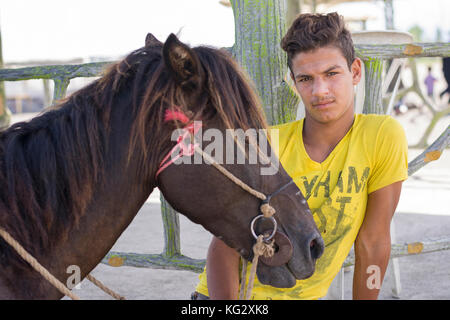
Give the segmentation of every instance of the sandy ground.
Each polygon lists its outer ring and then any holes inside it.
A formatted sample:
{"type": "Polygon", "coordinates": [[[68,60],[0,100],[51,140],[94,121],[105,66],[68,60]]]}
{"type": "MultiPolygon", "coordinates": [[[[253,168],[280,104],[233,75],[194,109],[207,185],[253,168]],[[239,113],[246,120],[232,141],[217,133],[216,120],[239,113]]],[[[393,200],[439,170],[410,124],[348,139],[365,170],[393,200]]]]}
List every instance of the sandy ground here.
{"type": "MultiPolygon", "coordinates": [[[[429,164],[407,180],[404,184],[400,201],[394,219],[396,234],[396,243],[405,243],[446,236],[450,236],[450,208],[448,198],[450,194],[450,153],[447,149],[438,161],[429,164]]],[[[100,264],[90,273],[102,282],[128,299],[188,299],[198,280],[198,273],[186,271],[125,267],[116,267],[100,264]]],[[[450,299],[450,250],[399,258],[401,285],[400,299],[450,299]]],[[[159,206],[159,192],[155,190],[141,209],[131,224],[117,241],[111,250],[117,251],[142,253],[159,253],[163,251],[164,241],[161,216],[159,206]]],[[[204,259],[212,235],[199,226],[180,216],[182,253],[193,258],[204,259]]],[[[417,111],[411,111],[405,115],[397,117],[404,127],[410,144],[416,143],[430,118],[428,114],[421,114],[417,111]]],[[[104,300],[112,299],[85,279],[74,292],[83,299],[96,299],[104,300]]],[[[380,294],[380,299],[393,299],[391,292],[393,276],[387,272],[380,294]]],[[[350,270],[344,273],[345,292],[344,299],[351,299],[352,275],[354,270],[350,270]]],[[[450,116],[447,116],[438,123],[429,141],[434,140],[450,123],[450,116]]],[[[410,161],[422,151],[410,148],[409,153],[410,161]]],[[[29,115],[14,116],[14,122],[29,118],[29,115]]]]}

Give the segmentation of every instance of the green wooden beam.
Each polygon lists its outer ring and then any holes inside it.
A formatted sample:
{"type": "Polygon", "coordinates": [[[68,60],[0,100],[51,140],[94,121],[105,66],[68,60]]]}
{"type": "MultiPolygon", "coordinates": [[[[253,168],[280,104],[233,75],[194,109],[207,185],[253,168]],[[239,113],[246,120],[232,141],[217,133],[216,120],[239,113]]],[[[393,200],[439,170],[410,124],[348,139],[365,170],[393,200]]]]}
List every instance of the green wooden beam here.
{"type": "MultiPolygon", "coordinates": [[[[391,244],[391,250],[390,259],[422,254],[442,251],[446,250],[450,250],[450,237],[444,237],[437,239],[431,239],[423,241],[414,242],[401,244],[391,244]]],[[[354,265],[355,261],[354,251],[351,251],[349,255],[343,264],[343,267],[354,265]]]]}
{"type": "Polygon", "coordinates": [[[185,270],[201,273],[206,263],[204,259],[194,259],[181,255],[176,255],[169,257],[163,254],[149,254],[127,253],[111,251],[105,257],[101,262],[101,263],[116,267],[124,266],[128,266],[146,268],[162,269],[185,270]]]}
{"type": "Polygon", "coordinates": [[[71,79],[79,77],[93,77],[100,76],[105,67],[106,67],[114,62],[98,62],[96,63],[91,63],[72,65],[58,65],[42,66],[18,68],[0,69],[0,81],[17,81],[35,79],[71,79]]]}
{"type": "Polygon", "coordinates": [[[359,57],[363,60],[380,59],[384,59],[384,60],[397,58],[440,57],[446,57],[450,56],[450,43],[439,43],[415,43],[395,45],[388,44],[384,45],[377,45],[361,44],[355,45],[355,51],[358,57],[359,57]]]}

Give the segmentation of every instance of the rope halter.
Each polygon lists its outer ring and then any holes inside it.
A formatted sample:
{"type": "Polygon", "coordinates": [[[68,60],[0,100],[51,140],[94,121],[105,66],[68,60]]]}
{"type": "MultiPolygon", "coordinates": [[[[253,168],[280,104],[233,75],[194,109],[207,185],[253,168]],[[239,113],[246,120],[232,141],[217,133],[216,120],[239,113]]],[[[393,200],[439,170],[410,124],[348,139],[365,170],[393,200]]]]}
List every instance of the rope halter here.
{"type": "MultiPolygon", "coordinates": [[[[250,299],[259,257],[272,258],[275,253],[274,236],[281,235],[277,230],[278,225],[275,218],[273,217],[276,211],[269,203],[271,198],[279,193],[293,183],[295,182],[292,180],[268,196],[250,187],[218,163],[208,154],[203,151],[195,141],[194,136],[201,127],[201,123],[196,128],[197,121],[188,125],[189,120],[180,110],[177,106],[175,110],[166,110],[165,121],[176,120],[180,121],[185,124],[184,133],[178,137],[176,145],[171,150],[162,161],[159,168],[156,173],[156,178],[165,169],[179,158],[183,156],[192,156],[194,152],[199,153],[202,157],[233,182],[246,191],[263,201],[260,207],[261,214],[257,216],[252,220],[250,228],[252,234],[256,241],[253,247],[253,254],[252,265],[247,290],[244,289],[245,280],[246,278],[245,273],[247,261],[244,261],[243,273],[239,297],[242,301],[245,293],[246,300],[250,299]],[[263,217],[271,220],[273,224],[273,229],[271,234],[267,236],[263,234],[257,235],[254,229],[255,222],[263,217]],[[187,145],[184,144],[184,140],[190,135],[192,141],[187,145]],[[172,160],[168,160],[170,156],[172,160]]],[[[281,264],[286,263],[292,255],[292,246],[287,237],[283,235],[289,244],[291,249],[284,259],[281,264]]]]}

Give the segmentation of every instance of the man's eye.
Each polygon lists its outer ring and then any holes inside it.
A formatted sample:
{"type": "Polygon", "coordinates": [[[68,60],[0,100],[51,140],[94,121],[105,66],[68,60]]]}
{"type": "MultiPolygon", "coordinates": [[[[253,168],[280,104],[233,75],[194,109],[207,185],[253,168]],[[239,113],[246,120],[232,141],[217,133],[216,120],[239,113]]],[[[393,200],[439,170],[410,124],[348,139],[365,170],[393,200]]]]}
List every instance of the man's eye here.
{"type": "Polygon", "coordinates": [[[310,79],[305,77],[304,78],[300,78],[299,77],[298,82],[305,82],[309,80],[310,79]]]}
{"type": "Polygon", "coordinates": [[[328,75],[329,76],[333,76],[337,74],[337,72],[328,72],[327,76],[328,75]]]}

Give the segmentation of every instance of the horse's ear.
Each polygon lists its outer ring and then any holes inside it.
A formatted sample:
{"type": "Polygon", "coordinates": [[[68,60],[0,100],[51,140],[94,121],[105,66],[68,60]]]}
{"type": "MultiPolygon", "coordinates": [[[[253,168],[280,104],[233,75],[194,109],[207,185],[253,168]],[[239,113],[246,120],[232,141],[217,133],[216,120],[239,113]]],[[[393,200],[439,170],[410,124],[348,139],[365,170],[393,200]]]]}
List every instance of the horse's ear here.
{"type": "Polygon", "coordinates": [[[148,33],[145,40],[145,47],[150,47],[158,45],[162,45],[162,41],[161,43],[153,34],[149,33],[148,33]]]}
{"type": "Polygon", "coordinates": [[[190,89],[190,90],[199,88],[204,78],[204,73],[199,60],[195,52],[190,48],[179,40],[174,34],[170,34],[163,46],[163,55],[165,64],[175,81],[184,89],[190,89]]]}

